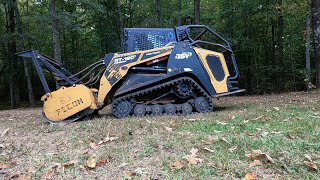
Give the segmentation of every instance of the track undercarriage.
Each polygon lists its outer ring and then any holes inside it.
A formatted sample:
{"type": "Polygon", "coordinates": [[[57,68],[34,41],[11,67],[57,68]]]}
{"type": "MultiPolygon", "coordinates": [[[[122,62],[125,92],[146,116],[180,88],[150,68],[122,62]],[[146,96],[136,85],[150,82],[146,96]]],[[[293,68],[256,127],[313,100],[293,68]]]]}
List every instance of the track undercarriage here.
{"type": "Polygon", "coordinates": [[[196,81],[189,77],[182,77],[169,81],[138,91],[123,96],[117,97],[112,104],[112,112],[116,117],[121,118],[131,116],[143,117],[144,116],[176,115],[187,115],[199,112],[200,113],[205,113],[209,112],[213,110],[213,102],[211,98],[208,94],[196,81]]]}

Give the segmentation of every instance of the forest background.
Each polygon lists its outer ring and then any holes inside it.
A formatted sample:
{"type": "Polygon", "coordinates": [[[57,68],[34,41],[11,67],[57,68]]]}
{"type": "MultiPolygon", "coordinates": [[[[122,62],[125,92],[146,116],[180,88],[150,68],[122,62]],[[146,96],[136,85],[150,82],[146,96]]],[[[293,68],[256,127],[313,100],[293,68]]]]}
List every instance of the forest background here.
{"type": "MultiPolygon", "coordinates": [[[[34,106],[44,92],[32,63],[28,60],[21,59],[15,55],[17,52],[32,49],[36,49],[60,62],[72,72],[76,72],[101,58],[105,53],[121,52],[122,29],[126,27],[170,28],[182,25],[195,24],[204,24],[214,29],[232,43],[241,75],[240,82],[241,88],[245,88],[247,94],[281,93],[285,92],[309,90],[320,86],[320,0],[181,0],[44,0],[0,0],[0,109],[9,107],[14,108],[26,105],[34,106]]],[[[54,87],[54,80],[49,83],[54,87]]]]}

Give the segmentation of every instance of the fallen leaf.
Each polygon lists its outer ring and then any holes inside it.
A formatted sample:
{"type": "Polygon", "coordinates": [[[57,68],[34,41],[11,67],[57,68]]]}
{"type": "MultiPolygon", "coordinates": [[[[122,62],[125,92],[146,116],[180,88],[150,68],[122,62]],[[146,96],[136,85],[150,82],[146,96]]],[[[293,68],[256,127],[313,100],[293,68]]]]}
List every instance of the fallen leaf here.
{"type": "Polygon", "coordinates": [[[144,168],[140,168],[140,167],[136,169],[135,170],[134,172],[138,175],[142,175],[146,174],[145,169],[144,168]]]}
{"type": "Polygon", "coordinates": [[[107,137],[106,137],[102,140],[98,142],[98,145],[104,144],[104,143],[113,141],[118,139],[120,137],[114,136],[109,136],[109,135],[108,133],[107,137]]]}
{"type": "Polygon", "coordinates": [[[192,148],[190,151],[193,156],[196,156],[196,154],[198,151],[198,149],[192,148]]]}
{"type": "Polygon", "coordinates": [[[269,134],[269,132],[262,132],[261,135],[261,137],[267,137],[269,134]]]}
{"type": "Polygon", "coordinates": [[[108,160],[101,160],[97,163],[97,167],[101,167],[106,165],[108,162],[108,160]]]}
{"type": "Polygon", "coordinates": [[[274,110],[279,111],[281,109],[278,107],[273,107],[274,110]]]}
{"type": "Polygon", "coordinates": [[[126,177],[123,179],[133,179],[136,175],[137,177],[137,173],[135,172],[129,171],[127,172],[126,173],[126,177]]]}
{"type": "Polygon", "coordinates": [[[318,170],[318,168],[316,164],[312,162],[306,161],[304,161],[304,164],[308,166],[310,168],[314,170],[318,170]]]}
{"type": "Polygon", "coordinates": [[[265,160],[270,163],[272,164],[275,163],[273,159],[267,154],[266,153],[262,153],[262,151],[260,150],[253,150],[253,152],[254,153],[245,155],[253,160],[258,160],[262,161],[265,160]]]}
{"type": "Polygon", "coordinates": [[[196,153],[198,152],[198,149],[193,148],[190,150],[191,154],[191,155],[184,156],[184,160],[185,159],[187,160],[189,164],[193,165],[197,165],[198,163],[202,163],[203,161],[203,159],[199,158],[198,158],[196,153]]]}
{"type": "Polygon", "coordinates": [[[224,125],[228,125],[228,123],[218,121],[217,124],[224,125]]]}
{"type": "Polygon", "coordinates": [[[16,179],[19,180],[30,180],[33,178],[29,175],[25,174],[21,175],[16,179]]]}
{"type": "Polygon", "coordinates": [[[204,150],[208,151],[212,153],[214,153],[214,151],[210,149],[205,147],[204,150]]]}
{"type": "Polygon", "coordinates": [[[173,128],[167,127],[164,128],[169,132],[172,132],[173,130],[173,128]]]}
{"type": "Polygon", "coordinates": [[[97,147],[98,147],[96,143],[91,141],[89,144],[89,147],[93,149],[97,149],[97,147]]]}
{"type": "Polygon", "coordinates": [[[96,166],[96,155],[94,154],[90,156],[87,161],[86,164],[88,168],[95,168],[96,166]]]}
{"type": "Polygon", "coordinates": [[[310,162],[312,162],[311,156],[307,154],[304,154],[305,159],[306,159],[310,162]]]}
{"type": "Polygon", "coordinates": [[[250,162],[250,167],[253,167],[262,165],[262,162],[259,160],[254,160],[251,164],[250,162]]]}
{"type": "Polygon", "coordinates": [[[289,122],[290,120],[291,119],[287,118],[282,121],[284,122],[289,122]]]}
{"type": "Polygon", "coordinates": [[[50,170],[44,174],[43,175],[41,179],[50,180],[51,180],[55,173],[54,170],[50,170]]]}
{"type": "Polygon", "coordinates": [[[230,152],[234,152],[237,148],[237,146],[234,146],[230,148],[229,149],[230,152]]]}
{"type": "Polygon", "coordinates": [[[80,152],[81,155],[88,154],[89,150],[90,149],[85,149],[81,151],[80,152]]]}
{"type": "Polygon", "coordinates": [[[174,162],[172,165],[171,163],[170,170],[172,171],[181,169],[185,166],[179,161],[174,162]]]}
{"type": "Polygon", "coordinates": [[[250,172],[246,174],[244,178],[246,180],[255,180],[256,178],[256,173],[254,172],[250,172]]]}
{"type": "Polygon", "coordinates": [[[9,168],[9,165],[0,163],[0,170],[9,168]]]}
{"type": "Polygon", "coordinates": [[[260,115],[262,116],[259,116],[256,118],[252,120],[258,120],[264,117],[264,115],[260,115]]]}
{"type": "Polygon", "coordinates": [[[231,143],[227,140],[224,138],[219,139],[226,143],[231,145],[231,143]]]}
{"type": "Polygon", "coordinates": [[[287,137],[290,139],[295,139],[297,137],[289,134],[288,135],[287,133],[287,137]]]}
{"type": "Polygon", "coordinates": [[[9,130],[9,128],[6,128],[8,129],[3,130],[0,136],[0,137],[4,137],[4,136],[9,130]]]}
{"type": "Polygon", "coordinates": [[[62,164],[62,166],[67,167],[68,167],[72,166],[76,164],[76,162],[77,161],[73,160],[71,161],[70,161],[66,163],[62,164]]]}

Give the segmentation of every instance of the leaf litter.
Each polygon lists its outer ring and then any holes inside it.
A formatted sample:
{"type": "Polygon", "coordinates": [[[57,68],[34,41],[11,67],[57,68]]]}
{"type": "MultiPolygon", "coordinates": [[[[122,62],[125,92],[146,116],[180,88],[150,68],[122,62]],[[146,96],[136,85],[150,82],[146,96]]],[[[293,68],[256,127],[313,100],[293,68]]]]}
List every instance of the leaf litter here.
{"type": "Polygon", "coordinates": [[[246,156],[253,160],[258,160],[262,162],[267,162],[273,164],[275,163],[273,159],[272,160],[271,156],[265,153],[264,153],[260,150],[253,150],[252,153],[248,154],[246,154],[246,156]]]}
{"type": "Polygon", "coordinates": [[[190,151],[191,154],[189,155],[184,156],[183,159],[187,160],[189,164],[194,165],[196,165],[203,162],[203,160],[204,159],[198,158],[197,151],[198,153],[198,149],[192,148],[190,151]]]}

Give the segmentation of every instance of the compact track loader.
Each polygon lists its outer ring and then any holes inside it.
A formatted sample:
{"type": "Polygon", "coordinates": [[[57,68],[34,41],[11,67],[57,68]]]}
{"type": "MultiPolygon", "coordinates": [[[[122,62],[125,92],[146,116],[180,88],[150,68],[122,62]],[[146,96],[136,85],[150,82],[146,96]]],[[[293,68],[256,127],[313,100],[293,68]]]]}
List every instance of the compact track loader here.
{"type": "Polygon", "coordinates": [[[108,54],[99,61],[89,66],[76,74],[72,74],[60,64],[35,50],[26,51],[18,54],[23,57],[31,57],[46,93],[41,99],[44,103],[43,115],[50,123],[68,122],[77,120],[95,113],[109,104],[112,104],[111,110],[115,117],[120,118],[131,116],[141,117],[167,114],[168,115],[188,115],[194,113],[206,113],[213,110],[213,98],[244,92],[237,87],[239,74],[235,58],[229,43],[217,33],[208,27],[201,25],[191,25],[168,29],[130,28],[124,29],[124,52],[108,54]],[[52,74],[57,82],[57,90],[51,92],[43,72],[44,70],[52,74]],[[206,38],[214,41],[202,40],[206,38]]]}

